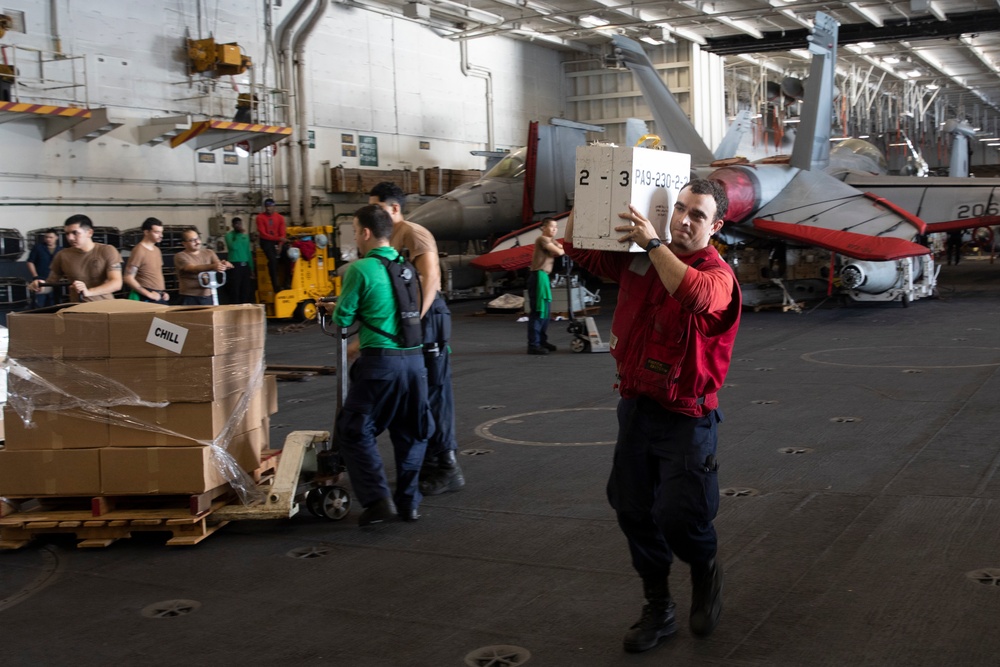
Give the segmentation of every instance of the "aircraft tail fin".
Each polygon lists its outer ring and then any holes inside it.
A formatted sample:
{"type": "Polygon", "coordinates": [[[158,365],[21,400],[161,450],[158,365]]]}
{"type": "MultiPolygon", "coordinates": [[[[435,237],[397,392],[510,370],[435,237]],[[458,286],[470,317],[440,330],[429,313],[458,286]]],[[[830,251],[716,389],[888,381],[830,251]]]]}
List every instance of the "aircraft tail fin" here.
{"type": "Polygon", "coordinates": [[[953,139],[949,164],[949,176],[956,177],[969,177],[969,170],[970,138],[975,136],[975,131],[965,120],[951,119],[945,123],[944,132],[952,134],[953,139]]]}
{"type": "Polygon", "coordinates": [[[830,16],[822,12],[816,12],[813,30],[809,37],[809,50],[813,55],[808,79],[805,85],[805,95],[801,118],[790,162],[792,166],[805,170],[814,169],[821,170],[830,164],[830,134],[832,123],[832,109],[838,33],[838,23],[830,16]]]}
{"type": "Polygon", "coordinates": [[[640,44],[619,34],[612,37],[615,53],[633,73],[651,110],[656,126],[656,133],[669,150],[690,155],[693,164],[709,164],[714,158],[712,152],[703,141],[692,123],[662,80],[640,44]]]}
{"type": "Polygon", "coordinates": [[[715,159],[723,159],[730,158],[735,156],[744,135],[749,129],[751,125],[750,112],[747,108],[738,112],[728,129],[722,140],[714,152],[715,159]]]}
{"type": "Polygon", "coordinates": [[[637,118],[626,118],[625,141],[625,147],[631,147],[636,146],[640,138],[651,134],[645,121],[637,118]]]}

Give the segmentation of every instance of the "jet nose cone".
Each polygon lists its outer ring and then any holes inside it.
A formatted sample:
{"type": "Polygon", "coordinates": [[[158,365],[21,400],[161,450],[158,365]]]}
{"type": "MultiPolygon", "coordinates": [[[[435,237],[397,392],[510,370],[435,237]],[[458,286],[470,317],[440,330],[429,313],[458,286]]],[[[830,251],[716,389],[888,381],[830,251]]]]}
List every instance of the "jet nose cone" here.
{"type": "Polygon", "coordinates": [[[439,239],[465,239],[462,205],[451,199],[440,198],[422,205],[406,217],[410,221],[424,226],[439,239]]]}

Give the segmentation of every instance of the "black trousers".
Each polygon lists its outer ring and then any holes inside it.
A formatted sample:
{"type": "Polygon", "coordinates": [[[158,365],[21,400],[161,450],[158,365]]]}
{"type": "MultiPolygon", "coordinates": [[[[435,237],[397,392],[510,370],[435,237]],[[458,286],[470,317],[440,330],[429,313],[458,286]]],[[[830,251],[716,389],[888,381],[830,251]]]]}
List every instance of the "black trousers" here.
{"type": "Polygon", "coordinates": [[[278,262],[279,246],[279,242],[263,239],[259,239],[259,245],[267,260],[268,270],[273,292],[276,293],[281,290],[283,285],[279,280],[278,262]]]}
{"type": "Polygon", "coordinates": [[[722,416],[717,409],[700,419],[668,411],[650,398],[641,397],[637,399],[621,399],[618,406],[619,433],[615,449],[613,466],[607,488],[610,504],[616,511],[620,528],[627,538],[634,568],[642,578],[668,575],[675,555],[687,563],[706,563],[716,556],[717,538],[713,523],[719,504],[718,465],[716,458],[717,426],[722,416]]]}
{"type": "Polygon", "coordinates": [[[232,304],[254,303],[251,268],[249,262],[233,262],[233,268],[227,271],[227,282],[224,287],[226,296],[227,303],[232,304]]]}

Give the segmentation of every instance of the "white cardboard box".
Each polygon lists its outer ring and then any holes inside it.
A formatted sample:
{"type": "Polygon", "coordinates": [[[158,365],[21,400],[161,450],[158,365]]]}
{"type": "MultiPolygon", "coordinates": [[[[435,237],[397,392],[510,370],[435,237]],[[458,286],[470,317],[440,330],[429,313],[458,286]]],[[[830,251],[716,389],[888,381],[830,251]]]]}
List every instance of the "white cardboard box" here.
{"type": "Polygon", "coordinates": [[[662,240],[669,243],[669,222],[674,204],[682,187],[690,180],[690,155],[643,148],[627,148],[604,144],[577,147],[574,231],[573,243],[577,248],[636,252],[644,250],[635,244],[627,247],[616,240],[623,235],[613,229],[626,223],[619,216],[632,204],[650,220],[662,240]]]}

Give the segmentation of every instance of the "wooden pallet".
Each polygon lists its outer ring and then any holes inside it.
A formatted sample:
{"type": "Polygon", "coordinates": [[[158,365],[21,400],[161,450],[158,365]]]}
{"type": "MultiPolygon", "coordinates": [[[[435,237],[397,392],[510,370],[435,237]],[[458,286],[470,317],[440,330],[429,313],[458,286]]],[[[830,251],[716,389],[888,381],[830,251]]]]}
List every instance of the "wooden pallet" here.
{"type": "MultiPolygon", "coordinates": [[[[0,549],[19,549],[38,536],[45,534],[73,534],[79,541],[78,548],[106,547],[117,540],[131,537],[133,532],[165,532],[171,535],[165,544],[173,546],[197,544],[229,522],[213,516],[216,511],[236,501],[236,494],[228,484],[192,496],[170,495],[6,498],[0,504],[0,549]]],[[[261,466],[248,474],[256,484],[267,484],[274,474],[280,458],[280,450],[266,450],[262,455],[261,466]]]]}
{"type": "Polygon", "coordinates": [[[43,534],[64,533],[72,534],[79,540],[77,547],[82,548],[105,547],[118,540],[131,537],[133,532],[167,532],[171,535],[166,544],[173,546],[197,544],[227,523],[226,521],[209,522],[212,512],[226,505],[230,501],[224,497],[214,501],[208,509],[199,515],[192,515],[188,506],[168,507],[157,509],[113,509],[95,518],[91,510],[56,510],[18,511],[0,519],[0,549],[19,549],[36,537],[43,534]]]}

